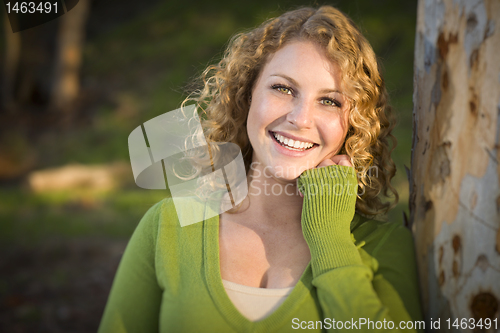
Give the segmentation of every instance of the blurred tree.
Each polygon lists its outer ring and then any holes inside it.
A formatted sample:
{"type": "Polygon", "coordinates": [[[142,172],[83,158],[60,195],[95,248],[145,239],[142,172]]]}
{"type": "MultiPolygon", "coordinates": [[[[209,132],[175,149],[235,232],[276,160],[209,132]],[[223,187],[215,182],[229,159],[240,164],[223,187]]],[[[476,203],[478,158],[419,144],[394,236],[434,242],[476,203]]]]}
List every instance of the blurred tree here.
{"type": "Polygon", "coordinates": [[[35,133],[40,133],[44,123],[44,119],[50,85],[50,69],[53,63],[52,46],[55,42],[55,32],[57,28],[57,20],[20,32],[13,33],[6,15],[3,15],[3,23],[5,40],[0,79],[0,175],[0,180],[16,180],[36,165],[36,155],[32,147],[35,133]]]}
{"type": "Polygon", "coordinates": [[[2,109],[7,110],[12,109],[15,77],[18,67],[21,43],[19,34],[12,33],[7,16],[6,12],[4,12],[5,50],[3,69],[3,78],[2,82],[3,88],[1,92],[2,109]]]}
{"type": "Polygon", "coordinates": [[[4,14],[5,53],[4,57],[2,81],[2,104],[4,111],[9,110],[12,112],[24,112],[31,103],[37,106],[44,104],[44,98],[49,87],[50,77],[48,69],[52,64],[52,52],[54,41],[55,21],[13,34],[7,18],[4,14]]]}
{"type": "Polygon", "coordinates": [[[79,75],[85,28],[91,0],[80,0],[77,6],[56,20],[19,32],[13,33],[6,15],[4,13],[4,31],[5,43],[0,84],[0,181],[19,178],[36,165],[36,152],[33,148],[35,142],[46,132],[67,124],[78,111],[76,103],[79,91],[79,75]]]}
{"type": "Polygon", "coordinates": [[[86,22],[90,5],[90,0],[80,0],[75,8],[54,21],[14,34],[4,13],[5,49],[2,85],[2,109],[14,112],[23,112],[32,107],[39,109],[53,108],[58,111],[68,111],[77,96],[79,87],[78,78],[81,61],[81,56],[86,22]]]}
{"type": "Polygon", "coordinates": [[[82,51],[85,29],[85,24],[87,20],[90,4],[90,0],[79,0],[78,4],[74,9],[63,15],[61,19],[57,41],[57,53],[55,61],[55,72],[52,87],[50,105],[56,109],[67,113],[71,111],[71,108],[79,93],[79,74],[81,65],[82,51]]]}
{"type": "Polygon", "coordinates": [[[440,319],[442,331],[489,332],[485,323],[496,318],[496,325],[491,332],[498,330],[500,289],[500,169],[499,165],[500,155],[499,143],[500,133],[500,61],[500,2],[496,0],[420,0],[418,11],[415,58],[414,119],[410,208],[415,229],[424,307],[428,321],[440,319]],[[482,327],[476,325],[481,318],[482,327]]]}

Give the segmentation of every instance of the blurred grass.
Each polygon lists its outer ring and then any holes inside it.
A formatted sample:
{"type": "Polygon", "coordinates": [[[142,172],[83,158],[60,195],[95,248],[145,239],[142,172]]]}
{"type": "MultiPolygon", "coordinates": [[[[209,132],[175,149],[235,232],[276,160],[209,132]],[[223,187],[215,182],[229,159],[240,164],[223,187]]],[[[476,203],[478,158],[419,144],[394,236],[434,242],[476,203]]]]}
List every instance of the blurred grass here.
{"type": "MultiPolygon", "coordinates": [[[[260,0],[243,2],[222,1],[217,4],[195,0],[160,2],[134,17],[88,39],[84,51],[84,65],[82,71],[82,89],[106,96],[89,111],[91,123],[66,133],[47,133],[39,142],[37,148],[43,158],[44,167],[69,163],[95,164],[129,159],[127,139],[130,132],[142,123],[167,111],[177,108],[186,96],[185,86],[209,64],[215,63],[222,53],[228,40],[234,33],[243,31],[257,25],[266,19],[298,6],[318,3],[301,1],[273,2],[260,0]]],[[[71,237],[79,235],[106,235],[112,237],[128,237],[143,214],[153,203],[159,201],[166,194],[157,191],[135,190],[128,189],[106,194],[65,193],[37,195],[18,189],[1,189],[0,194],[0,236],[1,241],[35,242],[47,237],[71,237]]],[[[389,215],[389,220],[402,221],[402,211],[407,211],[408,185],[403,165],[410,166],[413,57],[413,52],[416,18],[416,1],[378,0],[338,1],[332,3],[352,17],[372,44],[383,65],[387,87],[400,122],[394,132],[399,142],[393,156],[399,171],[393,182],[400,195],[400,203],[389,215]]],[[[98,10],[96,1],[94,10],[98,10]]]]}
{"type": "Polygon", "coordinates": [[[132,190],[102,193],[85,191],[55,192],[48,194],[35,194],[20,190],[8,190],[2,189],[0,193],[0,216],[2,220],[0,224],[0,243],[7,247],[12,244],[28,247],[33,247],[51,239],[68,239],[80,237],[95,236],[111,238],[128,238],[147,209],[165,197],[167,191],[160,191],[132,190]]]}

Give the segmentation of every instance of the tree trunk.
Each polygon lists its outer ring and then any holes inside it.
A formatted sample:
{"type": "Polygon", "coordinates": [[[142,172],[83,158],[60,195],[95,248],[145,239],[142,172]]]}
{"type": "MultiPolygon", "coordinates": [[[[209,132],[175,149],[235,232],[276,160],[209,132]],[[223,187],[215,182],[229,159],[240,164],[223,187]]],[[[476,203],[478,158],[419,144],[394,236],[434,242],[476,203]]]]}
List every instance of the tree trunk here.
{"type": "Polygon", "coordinates": [[[2,85],[1,100],[1,106],[3,110],[13,111],[14,107],[14,87],[16,75],[18,67],[21,47],[21,41],[20,34],[13,33],[9,24],[9,20],[5,11],[3,15],[5,40],[5,52],[4,57],[2,85]]]}
{"type": "Polygon", "coordinates": [[[85,24],[87,20],[90,4],[90,0],[80,0],[75,8],[71,10],[61,17],[58,38],[58,46],[55,69],[51,100],[51,106],[57,110],[67,112],[70,110],[79,92],[79,73],[82,55],[82,50],[85,32],[85,24]]]}
{"type": "Polygon", "coordinates": [[[428,328],[440,318],[440,331],[500,332],[499,306],[500,294],[500,168],[499,163],[500,113],[500,0],[419,0],[418,11],[415,58],[412,167],[410,183],[410,210],[416,241],[423,304],[428,328]],[[472,328],[472,318],[485,324],[485,318],[496,319],[496,329],[472,328]],[[458,317],[459,329],[452,325],[458,317]],[[464,317],[468,323],[461,322],[464,317]]]}

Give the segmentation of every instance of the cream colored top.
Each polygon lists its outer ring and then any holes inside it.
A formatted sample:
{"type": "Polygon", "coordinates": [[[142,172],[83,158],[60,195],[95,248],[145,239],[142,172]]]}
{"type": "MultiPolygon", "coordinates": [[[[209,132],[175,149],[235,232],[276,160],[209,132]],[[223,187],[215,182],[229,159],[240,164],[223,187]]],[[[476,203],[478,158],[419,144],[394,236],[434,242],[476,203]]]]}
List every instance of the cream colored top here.
{"type": "Polygon", "coordinates": [[[252,321],[257,321],[264,318],[270,314],[280,306],[291,292],[294,287],[274,289],[266,288],[260,288],[247,286],[228,281],[223,279],[222,281],[227,294],[234,305],[242,315],[252,321]]]}

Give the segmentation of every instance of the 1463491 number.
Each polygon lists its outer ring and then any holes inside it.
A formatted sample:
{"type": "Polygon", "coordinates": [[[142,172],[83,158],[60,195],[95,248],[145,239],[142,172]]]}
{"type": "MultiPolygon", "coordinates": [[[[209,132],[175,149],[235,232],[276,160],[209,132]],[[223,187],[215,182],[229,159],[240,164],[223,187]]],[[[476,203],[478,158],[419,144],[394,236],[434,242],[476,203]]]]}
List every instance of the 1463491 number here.
{"type": "Polygon", "coordinates": [[[465,318],[452,320],[450,318],[446,320],[448,328],[449,329],[453,327],[458,330],[461,329],[474,329],[478,328],[481,330],[486,330],[491,329],[498,330],[498,322],[497,318],[493,319],[487,318],[483,319],[483,318],[478,319],[470,318],[465,318]]]}
{"type": "Polygon", "coordinates": [[[31,13],[58,13],[59,10],[57,1],[53,3],[49,2],[37,2],[39,3],[31,2],[20,2],[14,1],[12,3],[7,1],[6,7],[8,14],[13,13],[20,13],[24,14],[31,13]]]}

